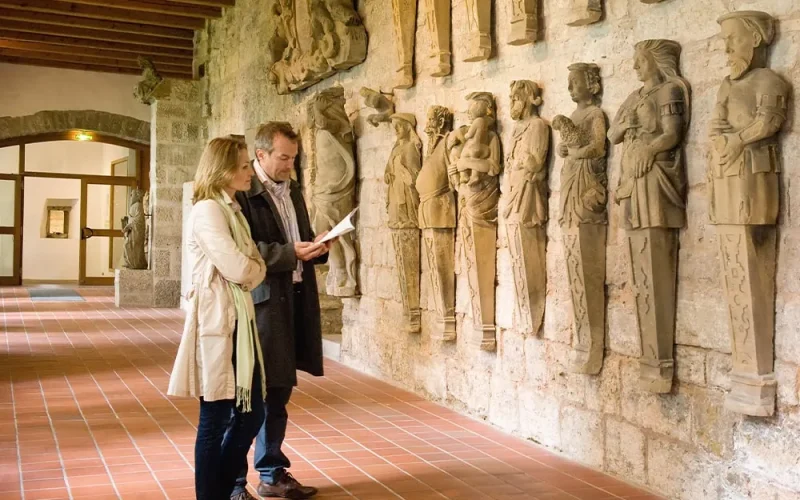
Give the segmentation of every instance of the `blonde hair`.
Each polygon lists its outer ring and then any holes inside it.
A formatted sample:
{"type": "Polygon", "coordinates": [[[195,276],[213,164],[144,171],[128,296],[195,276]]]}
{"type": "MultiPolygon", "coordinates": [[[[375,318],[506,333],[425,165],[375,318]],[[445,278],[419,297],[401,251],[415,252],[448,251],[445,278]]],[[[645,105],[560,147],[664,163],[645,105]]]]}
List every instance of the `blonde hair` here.
{"type": "Polygon", "coordinates": [[[238,169],[239,152],[247,149],[246,142],[239,136],[229,135],[212,139],[207,145],[202,155],[195,175],[194,184],[193,203],[208,199],[216,199],[230,182],[238,169]]]}

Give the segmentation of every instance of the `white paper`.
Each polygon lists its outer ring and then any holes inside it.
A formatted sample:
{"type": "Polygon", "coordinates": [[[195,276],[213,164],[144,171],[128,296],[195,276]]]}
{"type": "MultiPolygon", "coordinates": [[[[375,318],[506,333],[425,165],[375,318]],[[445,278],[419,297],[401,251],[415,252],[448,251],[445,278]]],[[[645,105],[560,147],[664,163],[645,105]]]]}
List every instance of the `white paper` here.
{"type": "Polygon", "coordinates": [[[333,228],[329,232],[325,237],[317,243],[323,243],[348,233],[354,231],[355,227],[352,221],[352,218],[359,208],[357,207],[351,212],[341,221],[333,228]]]}

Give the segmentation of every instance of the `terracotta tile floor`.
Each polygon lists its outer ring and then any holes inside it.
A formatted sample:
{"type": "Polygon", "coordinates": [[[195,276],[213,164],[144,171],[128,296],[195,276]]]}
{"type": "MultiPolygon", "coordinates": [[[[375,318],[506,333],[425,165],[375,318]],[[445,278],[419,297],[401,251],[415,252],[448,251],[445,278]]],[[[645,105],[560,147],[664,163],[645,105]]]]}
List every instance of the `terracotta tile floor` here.
{"type": "MultiPolygon", "coordinates": [[[[114,308],[111,290],[104,288],[81,288],[86,303],[31,302],[24,288],[0,288],[0,487],[0,499],[129,499],[193,498],[193,445],[198,408],[196,400],[168,399],[163,395],[180,334],[183,314],[177,310],[122,310],[114,308]]],[[[293,463],[292,471],[301,481],[321,487],[320,499],[602,499],[621,498],[642,500],[659,498],[634,487],[551,454],[543,448],[512,437],[404,391],[328,361],[326,379],[304,376],[292,399],[286,449],[293,463]]]]}

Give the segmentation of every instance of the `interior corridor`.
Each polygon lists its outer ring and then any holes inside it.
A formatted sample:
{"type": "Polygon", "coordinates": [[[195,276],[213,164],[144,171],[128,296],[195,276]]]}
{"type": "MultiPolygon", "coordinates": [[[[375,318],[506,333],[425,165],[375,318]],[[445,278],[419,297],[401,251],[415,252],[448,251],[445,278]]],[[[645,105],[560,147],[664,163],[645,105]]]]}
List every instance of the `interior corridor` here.
{"type": "MultiPolygon", "coordinates": [[[[198,409],[196,400],[167,398],[164,394],[182,326],[181,310],[148,309],[124,310],[113,307],[113,289],[83,287],[72,301],[32,300],[28,289],[0,287],[0,499],[193,499],[193,447],[198,409]]],[[[301,482],[321,487],[319,499],[612,499],[654,499],[658,497],[557,456],[536,445],[502,433],[410,393],[326,360],[326,378],[303,377],[291,400],[287,452],[293,463],[291,471],[301,482]]],[[[251,472],[251,485],[258,477],[251,472]]]]}

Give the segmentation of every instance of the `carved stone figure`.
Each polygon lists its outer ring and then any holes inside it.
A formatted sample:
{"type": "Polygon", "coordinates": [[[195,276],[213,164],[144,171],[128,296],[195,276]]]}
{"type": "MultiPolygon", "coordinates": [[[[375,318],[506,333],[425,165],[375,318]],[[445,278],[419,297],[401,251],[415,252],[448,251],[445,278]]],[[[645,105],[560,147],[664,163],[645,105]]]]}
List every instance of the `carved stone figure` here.
{"type": "Polygon", "coordinates": [[[603,12],[603,0],[569,0],[568,17],[569,21],[566,23],[570,26],[583,26],[595,23],[601,19],[603,12]]]}
{"type": "Polygon", "coordinates": [[[165,80],[160,76],[151,59],[140,56],[137,59],[139,65],[142,69],[142,79],[136,86],[134,90],[134,97],[139,101],[144,104],[150,105],[157,96],[157,90],[165,80]]]}
{"type": "Polygon", "coordinates": [[[511,32],[508,43],[511,45],[523,45],[535,43],[538,35],[538,0],[511,0],[511,32]]]}
{"type": "Polygon", "coordinates": [[[526,80],[512,82],[510,90],[511,116],[516,121],[510,151],[506,161],[509,190],[508,202],[503,213],[507,225],[513,275],[516,293],[516,317],[519,330],[526,333],[538,333],[543,320],[546,296],[546,223],[548,219],[547,196],[547,159],[550,137],[549,126],[538,116],[538,108],[542,103],[541,90],[536,83],[526,80]]]}
{"type": "Polygon", "coordinates": [[[455,272],[454,267],[455,249],[454,232],[456,225],[456,199],[448,174],[449,157],[446,138],[453,126],[453,115],[446,107],[434,106],[429,109],[425,131],[428,137],[428,147],[427,154],[416,182],[416,187],[420,197],[419,214],[419,226],[422,230],[423,246],[431,277],[431,288],[439,321],[439,328],[431,335],[445,341],[456,340],[455,305],[455,272]]]}
{"type": "Polygon", "coordinates": [[[690,119],[690,86],[679,74],[680,44],[670,40],[644,40],[635,45],[634,66],[638,79],[645,84],[625,100],[612,123],[608,136],[613,144],[622,144],[620,183],[615,192],[616,201],[622,205],[623,224],[627,231],[638,321],[643,353],[640,364],[642,387],[660,393],[670,392],[674,372],[673,349],[674,342],[678,247],[678,230],[685,225],[685,176],[682,147],[690,119]]]}
{"type": "Polygon", "coordinates": [[[148,265],[145,253],[145,244],[146,230],[145,215],[143,205],[143,191],[138,189],[132,189],[129,196],[128,215],[122,218],[122,231],[124,236],[123,267],[130,269],[147,269],[148,265]]]}
{"type": "Polygon", "coordinates": [[[466,264],[474,321],[479,324],[482,334],[481,349],[492,350],[496,349],[495,300],[496,249],[498,204],[500,192],[499,185],[499,175],[501,171],[501,150],[499,137],[494,129],[495,104],[492,94],[485,92],[469,93],[471,125],[462,127],[448,136],[448,147],[451,151],[451,164],[447,171],[454,177],[453,184],[457,186],[462,203],[464,247],[467,255],[466,264]]]}
{"type": "Polygon", "coordinates": [[[492,49],[491,42],[491,22],[492,0],[465,0],[465,4],[467,11],[467,30],[468,34],[467,49],[467,55],[464,62],[473,62],[485,60],[490,58],[492,49]]]}
{"type": "Polygon", "coordinates": [[[395,47],[397,62],[394,89],[407,89],[414,86],[414,56],[416,32],[417,0],[392,0],[392,7],[395,47]]]}
{"type": "Polygon", "coordinates": [[[366,87],[362,87],[359,94],[364,98],[364,102],[366,106],[374,109],[378,112],[367,117],[367,122],[376,127],[382,123],[386,123],[390,122],[390,117],[394,112],[395,107],[390,95],[370,89],[366,87]]]}
{"type": "Polygon", "coordinates": [[[276,29],[268,43],[268,49],[272,57],[272,63],[269,72],[269,80],[276,85],[279,94],[304,89],[339,71],[348,69],[364,61],[367,50],[367,35],[361,20],[353,7],[352,0],[279,0],[273,7],[272,13],[276,20],[276,29]]]}
{"type": "Polygon", "coordinates": [[[396,141],[391,153],[386,167],[384,180],[388,186],[387,204],[388,218],[388,226],[392,231],[392,239],[397,261],[397,268],[406,318],[406,330],[411,333],[420,333],[420,235],[418,223],[419,196],[416,189],[416,181],[420,171],[421,163],[422,143],[415,130],[417,120],[412,114],[399,113],[390,116],[396,135],[396,141]]]}
{"type": "Polygon", "coordinates": [[[774,19],[764,12],[740,11],[722,16],[719,20],[731,72],[720,87],[712,119],[711,136],[713,162],[709,171],[710,217],[718,232],[723,282],[728,301],[733,357],[731,391],[726,400],[726,407],[734,411],[755,416],[769,416],[774,413],[776,390],[773,359],[775,301],[776,227],[780,201],[779,176],[781,170],[778,134],[787,116],[791,88],[784,79],[767,67],[767,51],[775,36],[774,19]]]}
{"type": "MultiPolygon", "coordinates": [[[[319,234],[330,229],[355,208],[356,167],[354,158],[353,143],[354,139],[351,125],[344,107],[345,101],[343,87],[336,86],[319,92],[309,101],[307,109],[308,125],[313,135],[309,161],[312,181],[312,222],[315,232],[319,234]]],[[[353,231],[340,237],[331,248],[329,256],[329,270],[326,285],[328,295],[343,297],[355,296],[358,292],[356,273],[357,257],[353,231]]]]}
{"type": "Polygon", "coordinates": [[[423,0],[425,19],[430,35],[431,45],[429,49],[430,58],[437,60],[436,68],[431,75],[437,77],[447,76],[452,72],[451,59],[452,54],[450,50],[451,36],[451,0],[423,0]]]}
{"type": "Polygon", "coordinates": [[[560,179],[560,223],[563,239],[573,311],[574,332],[571,370],[576,373],[599,374],[603,364],[605,332],[605,290],[607,199],[606,144],[607,120],[599,105],[602,88],[599,67],[594,64],[578,63],[569,66],[568,86],[571,97],[577,106],[570,118],[560,115],[553,119],[553,128],[560,133],[559,155],[564,158],[560,179]]]}

